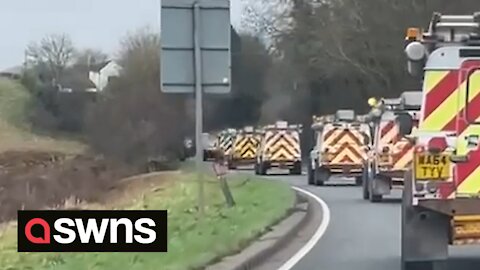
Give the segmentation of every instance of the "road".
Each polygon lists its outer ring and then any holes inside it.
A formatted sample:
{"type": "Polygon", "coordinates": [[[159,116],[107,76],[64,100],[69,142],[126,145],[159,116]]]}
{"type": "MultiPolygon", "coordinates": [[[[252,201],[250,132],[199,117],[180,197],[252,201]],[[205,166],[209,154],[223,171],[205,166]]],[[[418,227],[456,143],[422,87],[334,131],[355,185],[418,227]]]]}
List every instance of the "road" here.
{"type": "MultiPolygon", "coordinates": [[[[318,196],[326,202],[330,210],[330,222],[324,235],[311,251],[295,266],[292,270],[313,270],[317,269],[326,270],[400,270],[400,193],[394,194],[381,203],[372,203],[362,200],[360,187],[337,185],[333,186],[317,187],[306,185],[306,176],[275,175],[270,177],[275,177],[287,182],[291,185],[303,188],[318,196]]],[[[452,248],[447,270],[475,270],[480,269],[480,247],[475,247],[452,248]]],[[[336,179],[336,182],[353,183],[344,179],[336,179]]]]}

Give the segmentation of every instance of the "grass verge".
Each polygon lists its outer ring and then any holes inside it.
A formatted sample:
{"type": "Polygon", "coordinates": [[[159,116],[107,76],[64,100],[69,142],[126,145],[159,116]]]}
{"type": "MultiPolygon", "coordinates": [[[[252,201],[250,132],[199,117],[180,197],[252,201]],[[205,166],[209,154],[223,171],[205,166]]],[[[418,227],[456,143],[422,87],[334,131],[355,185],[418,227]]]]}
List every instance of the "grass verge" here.
{"type": "Polygon", "coordinates": [[[288,186],[282,183],[255,179],[253,176],[241,175],[230,176],[229,181],[237,206],[230,209],[226,208],[219,187],[213,179],[209,178],[206,185],[206,217],[201,223],[196,217],[197,186],[194,174],[180,174],[163,185],[151,185],[136,192],[136,196],[120,203],[123,209],[168,209],[168,234],[169,244],[167,253],[67,253],[53,254],[37,253],[25,254],[16,252],[16,231],[12,228],[6,229],[0,239],[0,268],[9,270],[32,269],[47,269],[78,270],[91,269],[112,270],[125,269],[138,270],[159,269],[166,270],[197,269],[219,258],[233,253],[240,250],[257,236],[265,232],[271,224],[283,217],[294,200],[294,193],[288,186]]]}
{"type": "Polygon", "coordinates": [[[56,137],[42,136],[33,133],[28,122],[28,117],[32,103],[32,96],[20,83],[11,80],[0,78],[0,152],[11,150],[33,150],[56,151],[75,154],[85,150],[85,146],[78,142],[71,140],[56,137]]]}

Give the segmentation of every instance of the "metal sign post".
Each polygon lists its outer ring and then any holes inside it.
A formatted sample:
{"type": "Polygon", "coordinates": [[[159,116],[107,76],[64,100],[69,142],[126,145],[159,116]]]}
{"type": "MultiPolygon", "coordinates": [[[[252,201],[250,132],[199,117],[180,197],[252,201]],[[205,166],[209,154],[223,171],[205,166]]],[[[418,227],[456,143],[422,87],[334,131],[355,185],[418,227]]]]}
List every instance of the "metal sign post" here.
{"type": "Polygon", "coordinates": [[[203,156],[202,134],[203,130],[203,93],[225,94],[230,92],[231,84],[231,45],[230,4],[229,0],[162,0],[161,9],[161,42],[162,46],[161,57],[161,90],[166,93],[195,93],[195,129],[196,151],[195,160],[198,178],[198,204],[201,217],[204,213],[204,186],[201,171],[203,156]]]}
{"type": "Polygon", "coordinates": [[[194,10],[193,14],[194,20],[194,39],[195,71],[195,126],[196,148],[195,162],[196,166],[198,182],[198,203],[200,215],[204,217],[204,184],[202,175],[200,171],[203,159],[203,142],[202,138],[203,126],[203,97],[201,80],[202,76],[201,54],[200,47],[200,10],[197,1],[194,5],[194,10]]]}

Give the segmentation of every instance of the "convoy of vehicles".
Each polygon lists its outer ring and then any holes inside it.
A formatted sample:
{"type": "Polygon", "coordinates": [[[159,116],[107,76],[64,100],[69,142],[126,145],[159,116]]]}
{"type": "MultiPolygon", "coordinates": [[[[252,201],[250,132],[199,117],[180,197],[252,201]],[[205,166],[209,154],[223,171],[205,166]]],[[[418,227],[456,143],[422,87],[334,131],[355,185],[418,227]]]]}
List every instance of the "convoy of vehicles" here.
{"type": "Polygon", "coordinates": [[[390,195],[392,189],[403,189],[404,183],[403,179],[405,173],[411,166],[413,159],[413,147],[412,138],[408,138],[400,135],[395,121],[398,114],[408,113],[414,120],[414,126],[418,126],[418,121],[422,98],[422,91],[409,91],[401,94],[400,98],[390,99],[382,99],[374,104],[371,112],[368,121],[373,131],[373,144],[370,150],[371,151],[364,170],[363,189],[363,198],[375,202],[381,201],[384,195],[390,195]]]}
{"type": "Polygon", "coordinates": [[[313,185],[324,185],[329,179],[331,175],[340,175],[346,177],[354,177],[357,185],[361,184],[364,166],[367,156],[371,139],[370,130],[368,124],[360,122],[354,112],[350,110],[338,110],[334,116],[318,117],[314,116],[312,128],[315,133],[315,145],[310,154],[310,159],[308,163],[308,183],[313,185]]]}
{"type": "MultiPolygon", "coordinates": [[[[480,244],[480,47],[480,13],[467,16],[452,16],[435,13],[426,33],[414,28],[408,29],[405,50],[410,74],[422,78],[423,84],[421,91],[406,91],[398,98],[368,99],[372,110],[367,116],[360,117],[350,110],[338,110],[336,114],[313,118],[314,145],[307,160],[308,184],[321,186],[326,183],[332,174],[355,178],[357,185],[362,185],[363,199],[378,202],[394,189],[402,189],[401,234],[401,253],[402,269],[410,270],[427,264],[431,266],[441,265],[448,256],[448,245],[459,245],[480,244]]],[[[261,132],[255,132],[253,128],[232,132],[227,144],[219,139],[222,150],[230,153],[230,167],[235,168],[239,163],[254,164],[256,174],[265,175],[268,169],[275,167],[289,169],[291,174],[302,174],[302,163],[300,145],[301,126],[280,121],[264,127],[261,132]]]]}
{"type": "Polygon", "coordinates": [[[240,166],[248,165],[253,166],[256,174],[266,175],[268,170],[272,168],[288,169],[291,174],[301,175],[302,169],[302,162],[300,136],[302,132],[302,125],[290,125],[284,121],[278,121],[274,124],[265,126],[261,128],[255,128],[251,126],[247,126],[241,129],[226,129],[220,132],[216,135],[216,139],[212,142],[211,135],[204,134],[204,145],[208,146],[204,151],[204,160],[210,160],[214,158],[215,151],[222,151],[227,158],[228,165],[229,169],[234,169],[240,166]]]}

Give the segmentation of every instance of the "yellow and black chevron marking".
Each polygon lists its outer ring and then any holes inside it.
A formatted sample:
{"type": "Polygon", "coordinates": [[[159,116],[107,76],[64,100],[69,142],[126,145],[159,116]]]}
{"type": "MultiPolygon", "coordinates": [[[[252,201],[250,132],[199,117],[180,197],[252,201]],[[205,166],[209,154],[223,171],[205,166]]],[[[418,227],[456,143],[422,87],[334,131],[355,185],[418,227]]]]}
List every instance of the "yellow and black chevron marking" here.
{"type": "Polygon", "coordinates": [[[287,161],[296,160],[300,159],[301,155],[300,145],[299,138],[299,133],[295,131],[279,130],[277,131],[267,131],[265,137],[265,150],[267,154],[267,159],[273,161],[287,161]]]}
{"type": "Polygon", "coordinates": [[[234,135],[232,134],[223,134],[225,135],[220,135],[218,138],[218,145],[221,150],[227,155],[231,153],[233,147],[234,135]]]}
{"type": "Polygon", "coordinates": [[[332,125],[326,127],[323,136],[323,142],[322,147],[325,152],[327,148],[329,155],[332,158],[327,162],[330,164],[336,164],[340,165],[355,164],[362,165],[364,160],[367,158],[367,152],[363,142],[363,138],[368,135],[358,129],[353,128],[347,129],[343,127],[336,127],[332,125]]]}
{"type": "Polygon", "coordinates": [[[238,135],[235,141],[234,146],[235,144],[234,150],[235,148],[235,158],[238,159],[251,159],[255,158],[257,149],[259,142],[258,138],[259,137],[254,134],[240,134],[242,135],[238,135]]]}

